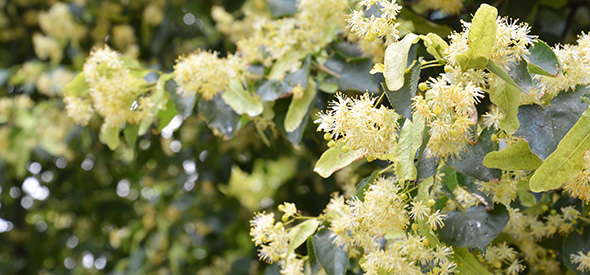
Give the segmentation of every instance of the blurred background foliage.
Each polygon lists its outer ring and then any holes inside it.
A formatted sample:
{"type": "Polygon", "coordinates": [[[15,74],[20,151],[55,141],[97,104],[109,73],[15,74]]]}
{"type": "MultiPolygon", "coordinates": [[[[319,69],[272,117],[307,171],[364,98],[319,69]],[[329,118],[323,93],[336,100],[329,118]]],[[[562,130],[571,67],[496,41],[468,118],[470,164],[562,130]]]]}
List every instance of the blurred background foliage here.
{"type": "MultiPolygon", "coordinates": [[[[169,72],[177,57],[199,48],[216,50],[223,53],[235,51],[235,46],[217,30],[210,14],[212,6],[221,6],[240,19],[242,5],[267,5],[266,1],[175,0],[71,1],[0,0],[0,274],[254,274],[277,271],[259,262],[249,235],[249,223],[254,211],[269,211],[284,201],[295,202],[304,215],[317,215],[326,205],[330,193],[338,190],[351,195],[357,182],[383,163],[358,162],[325,180],[312,172],[315,161],[327,147],[311,122],[307,124],[300,144],[295,147],[281,131],[261,131],[250,122],[231,130],[231,140],[215,136],[200,116],[175,117],[159,134],[156,129],[113,152],[98,140],[99,123],[94,120],[86,127],[77,126],[66,116],[61,98],[64,86],[79,72],[91,48],[107,44],[126,55],[136,58],[146,67],[169,72]]],[[[530,22],[533,33],[550,44],[575,42],[576,35],[590,27],[590,6],[588,1],[544,0],[500,0],[487,2],[496,6],[502,15],[530,22]]],[[[403,1],[402,19],[413,24],[417,32],[447,32],[460,27],[459,19],[468,20],[483,1],[465,1],[459,14],[447,15],[429,8],[428,0],[403,1]]],[[[312,114],[325,107],[330,95],[322,93],[314,104],[312,114]]],[[[270,8],[295,6],[294,0],[270,0],[270,8]]],[[[276,110],[286,109],[290,99],[279,99],[274,106],[276,110]]],[[[332,51],[344,51],[336,40],[330,46],[332,51]]]]}

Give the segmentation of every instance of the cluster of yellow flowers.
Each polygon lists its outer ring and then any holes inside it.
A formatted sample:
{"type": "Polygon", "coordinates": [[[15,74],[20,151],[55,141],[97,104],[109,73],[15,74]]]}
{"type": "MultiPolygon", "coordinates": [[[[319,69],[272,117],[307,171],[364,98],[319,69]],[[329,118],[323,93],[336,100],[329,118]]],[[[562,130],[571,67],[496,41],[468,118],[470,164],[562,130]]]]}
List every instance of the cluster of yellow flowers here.
{"type": "MultiPolygon", "coordinates": [[[[349,149],[356,151],[358,155],[365,156],[369,159],[395,160],[397,139],[397,132],[399,125],[397,121],[400,116],[393,110],[383,106],[375,108],[375,99],[366,93],[357,99],[352,99],[341,93],[336,93],[336,100],[331,103],[327,112],[319,114],[319,118],[315,122],[319,124],[318,129],[326,132],[326,138],[331,139],[338,140],[342,139],[346,144],[345,151],[349,149]]],[[[333,140],[330,144],[336,144],[333,140]]]]}
{"type": "Polygon", "coordinates": [[[379,0],[364,0],[359,3],[360,9],[352,11],[352,12],[348,20],[348,28],[360,37],[368,40],[372,40],[376,38],[385,38],[386,44],[397,41],[399,37],[399,30],[397,29],[400,25],[400,23],[396,21],[397,15],[402,8],[395,1],[379,0]],[[372,7],[379,9],[380,16],[378,17],[373,14],[368,18],[364,14],[372,7]]]}
{"type": "Polygon", "coordinates": [[[585,85],[590,83],[590,35],[587,33],[579,36],[577,41],[577,45],[556,45],[553,49],[559,61],[560,67],[559,74],[555,77],[538,75],[534,75],[535,85],[534,89],[531,93],[540,98],[547,94],[555,97],[559,91],[568,91],[573,89],[578,85],[585,85]]]}
{"type": "Polygon", "coordinates": [[[151,101],[150,97],[143,96],[146,84],[145,80],[132,74],[130,68],[125,63],[120,54],[112,50],[107,45],[102,48],[94,48],[84,66],[84,76],[90,92],[86,95],[68,95],[64,96],[64,100],[69,116],[78,123],[84,125],[89,121],[94,111],[103,117],[107,126],[112,127],[120,127],[126,122],[133,124],[138,124],[141,119],[151,115],[151,109],[155,103],[151,101]]]}
{"type": "Polygon", "coordinates": [[[210,100],[216,95],[226,89],[229,85],[230,79],[239,78],[245,65],[240,57],[235,55],[230,55],[226,58],[219,58],[217,52],[210,52],[199,50],[191,54],[179,58],[174,68],[175,81],[178,85],[177,93],[184,96],[188,96],[196,94],[202,95],[204,99],[210,100]]]}
{"type": "MultiPolygon", "coordinates": [[[[581,217],[581,213],[571,206],[560,208],[560,214],[555,210],[551,210],[548,216],[540,220],[539,214],[531,214],[523,213],[517,208],[508,207],[510,218],[503,232],[509,234],[513,239],[513,244],[518,247],[521,254],[533,273],[555,274],[560,273],[560,264],[556,257],[555,251],[543,247],[537,242],[544,238],[549,237],[558,232],[563,235],[571,233],[574,229],[577,219],[581,217]]],[[[549,207],[545,206],[541,209],[547,211],[549,207]]]]}

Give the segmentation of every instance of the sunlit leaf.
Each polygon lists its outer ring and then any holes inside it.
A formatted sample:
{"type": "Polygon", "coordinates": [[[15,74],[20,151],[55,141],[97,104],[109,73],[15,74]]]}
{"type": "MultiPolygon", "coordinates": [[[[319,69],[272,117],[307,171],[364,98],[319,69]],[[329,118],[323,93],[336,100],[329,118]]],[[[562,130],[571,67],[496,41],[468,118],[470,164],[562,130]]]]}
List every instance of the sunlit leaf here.
{"type": "Polygon", "coordinates": [[[530,181],[530,187],[533,192],[541,192],[550,190],[559,187],[563,184],[571,180],[585,168],[586,164],[583,159],[584,153],[590,149],[590,107],[582,115],[582,116],[559,143],[556,149],[543,163],[536,171],[533,175],[530,181]]]}
{"type": "Polygon", "coordinates": [[[410,119],[406,119],[401,131],[398,143],[398,149],[395,169],[397,175],[400,180],[415,180],[417,175],[417,170],[414,163],[417,150],[419,149],[422,144],[422,138],[425,125],[424,121],[420,119],[415,119],[413,123],[410,119]]]}
{"type": "Polygon", "coordinates": [[[477,68],[482,69],[486,67],[493,46],[496,40],[497,22],[496,23],[497,13],[497,9],[494,7],[483,3],[476,12],[470,26],[468,37],[469,43],[467,51],[456,56],[456,59],[464,71],[470,68],[477,68]]]}
{"type": "Polygon", "coordinates": [[[99,138],[102,143],[106,144],[109,148],[109,149],[114,150],[119,146],[120,142],[119,134],[120,132],[120,127],[116,126],[115,127],[111,126],[109,126],[105,123],[103,123],[103,124],[100,131],[99,138]]]}
{"type": "Polygon", "coordinates": [[[385,54],[383,75],[388,89],[393,90],[399,90],[404,84],[404,73],[406,69],[408,55],[410,48],[418,36],[412,33],[408,33],[401,41],[391,43],[386,49],[385,54]]]}
{"type": "Polygon", "coordinates": [[[298,128],[302,122],[309,110],[315,98],[317,92],[315,82],[309,78],[307,87],[304,91],[304,95],[300,98],[293,98],[287,112],[284,125],[287,132],[292,132],[298,128]]]}
{"type": "Polygon", "coordinates": [[[321,223],[317,220],[313,219],[309,220],[303,222],[292,228],[290,232],[289,249],[291,251],[293,251],[301,245],[306,242],[306,240],[316,232],[316,230],[321,223]]]}
{"type": "Polygon", "coordinates": [[[484,159],[483,163],[486,167],[499,169],[508,171],[525,170],[535,170],[542,164],[542,160],[530,151],[527,141],[520,140],[506,149],[499,151],[489,152],[484,159]]]}
{"type": "Polygon", "coordinates": [[[226,104],[227,104],[238,114],[246,114],[252,117],[256,116],[262,113],[263,107],[258,97],[251,95],[243,86],[239,79],[233,79],[230,81],[230,85],[226,91],[222,93],[222,97],[226,104]]]}
{"type": "Polygon", "coordinates": [[[482,265],[468,248],[464,248],[453,246],[453,254],[452,259],[457,265],[456,270],[458,274],[468,274],[489,275],[493,274],[484,267],[482,265]]]}
{"type": "Polygon", "coordinates": [[[325,151],[315,165],[314,172],[325,178],[329,177],[334,172],[347,166],[351,163],[363,157],[358,154],[358,153],[351,149],[348,152],[344,153],[342,149],[346,143],[342,140],[337,142],[335,146],[325,151]]]}

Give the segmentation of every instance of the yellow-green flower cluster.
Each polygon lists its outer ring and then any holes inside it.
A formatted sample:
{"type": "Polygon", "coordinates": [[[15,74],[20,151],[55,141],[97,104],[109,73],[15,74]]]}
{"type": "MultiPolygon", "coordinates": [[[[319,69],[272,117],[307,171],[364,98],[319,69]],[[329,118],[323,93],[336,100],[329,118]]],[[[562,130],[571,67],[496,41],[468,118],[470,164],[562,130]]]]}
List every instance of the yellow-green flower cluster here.
{"type": "Polygon", "coordinates": [[[409,200],[408,192],[400,187],[394,178],[379,177],[365,192],[363,201],[356,196],[346,201],[342,197],[337,195],[332,198],[326,209],[326,217],[329,222],[334,242],[349,250],[352,256],[362,250],[361,268],[368,274],[380,274],[379,270],[399,274],[423,274],[420,265],[430,264],[442,274],[451,274],[457,265],[446,258],[452,254],[451,248],[440,245],[434,247],[430,245],[428,240],[418,234],[416,222],[425,222],[432,231],[443,226],[443,213],[430,211],[433,204],[409,200]],[[412,231],[405,230],[413,220],[412,231]]]}
{"type": "MultiPolygon", "coordinates": [[[[259,62],[268,67],[272,66],[274,61],[292,54],[303,54],[315,52],[321,49],[328,43],[332,41],[337,31],[344,27],[344,9],[348,6],[348,2],[344,0],[303,0],[298,2],[297,12],[293,16],[274,20],[269,18],[269,15],[262,12],[260,8],[256,8],[256,3],[247,6],[244,10],[245,16],[244,20],[237,21],[220,7],[213,8],[212,15],[221,31],[230,37],[236,44],[239,52],[248,63],[259,62]]],[[[301,64],[291,64],[293,69],[301,64]]]]}
{"type": "Polygon", "coordinates": [[[585,85],[590,83],[590,34],[583,34],[578,37],[577,45],[557,45],[553,49],[558,59],[560,66],[559,74],[555,77],[544,76],[538,75],[534,75],[533,79],[535,82],[535,89],[538,99],[547,94],[554,96],[560,91],[566,91],[574,89],[578,85],[585,85]]]}
{"type": "Polygon", "coordinates": [[[435,79],[431,78],[428,82],[428,89],[423,96],[421,95],[414,97],[413,101],[414,115],[423,118],[430,127],[430,139],[428,145],[435,154],[443,157],[452,156],[458,154],[470,140],[472,135],[471,128],[477,121],[477,113],[475,105],[483,95],[482,89],[476,86],[471,82],[456,82],[452,75],[448,74],[443,74],[435,79]]]}
{"type": "MultiPolygon", "coordinates": [[[[571,233],[581,213],[571,206],[560,208],[560,214],[555,210],[551,210],[548,216],[540,218],[539,215],[522,213],[519,209],[508,207],[510,218],[508,223],[503,231],[511,236],[513,240],[513,244],[518,248],[528,266],[532,269],[529,271],[533,274],[541,273],[548,274],[556,274],[560,272],[560,264],[556,259],[555,251],[543,247],[537,243],[544,238],[549,237],[556,233],[564,235],[571,233]]],[[[544,206],[545,211],[549,208],[544,206]]]]}
{"type": "Polygon", "coordinates": [[[366,93],[356,99],[352,99],[341,93],[337,93],[335,101],[331,102],[327,112],[319,114],[319,118],[314,122],[319,124],[318,129],[324,131],[333,139],[337,140],[342,139],[350,149],[355,150],[360,156],[366,156],[371,159],[395,160],[398,123],[399,115],[392,109],[382,106],[378,108],[374,107],[375,99],[366,93]]]}
{"type": "Polygon", "coordinates": [[[178,85],[177,93],[183,96],[188,96],[198,94],[204,98],[210,100],[219,93],[228,88],[230,79],[238,77],[245,66],[242,61],[238,56],[231,55],[226,58],[219,58],[217,52],[211,52],[199,50],[186,56],[183,56],[178,59],[174,68],[174,72],[175,80],[178,85]]]}
{"type": "Polygon", "coordinates": [[[295,204],[291,203],[287,203],[279,207],[285,214],[283,217],[284,224],[280,222],[275,223],[274,214],[259,213],[250,221],[251,229],[250,234],[253,238],[252,241],[258,246],[260,246],[259,253],[260,259],[270,263],[278,262],[281,269],[281,274],[297,275],[310,274],[309,268],[306,268],[304,259],[299,257],[294,251],[289,249],[291,236],[293,227],[287,228],[284,226],[294,221],[291,219],[297,211],[295,204]]]}
{"type": "Polygon", "coordinates": [[[513,275],[521,273],[525,268],[521,260],[517,258],[518,253],[513,248],[508,246],[505,242],[495,245],[491,245],[487,248],[483,257],[486,263],[487,263],[491,270],[495,271],[496,273],[513,275]]]}
{"type": "Polygon", "coordinates": [[[385,38],[386,44],[387,44],[397,41],[399,37],[399,30],[396,29],[400,26],[400,22],[396,22],[397,15],[402,8],[395,1],[381,0],[364,0],[360,2],[360,9],[353,11],[347,20],[348,24],[347,27],[359,37],[371,40],[377,38],[385,38]],[[379,10],[380,16],[371,15],[369,18],[365,17],[365,12],[371,8],[374,7],[379,10]]]}
{"type": "Polygon", "coordinates": [[[84,66],[84,76],[89,89],[89,94],[80,96],[74,95],[65,95],[64,100],[69,116],[82,125],[86,124],[91,117],[92,112],[96,111],[99,115],[103,117],[107,126],[112,127],[118,127],[125,123],[138,124],[142,118],[152,115],[150,112],[155,103],[152,102],[149,97],[142,96],[145,91],[145,80],[139,77],[134,76],[123,60],[120,54],[112,50],[107,45],[102,48],[94,48],[84,66]]]}
{"type": "Polygon", "coordinates": [[[579,252],[570,256],[572,263],[577,264],[579,265],[576,269],[583,272],[587,272],[590,268],[590,252],[586,253],[582,252],[584,251],[579,251],[579,252]]]}

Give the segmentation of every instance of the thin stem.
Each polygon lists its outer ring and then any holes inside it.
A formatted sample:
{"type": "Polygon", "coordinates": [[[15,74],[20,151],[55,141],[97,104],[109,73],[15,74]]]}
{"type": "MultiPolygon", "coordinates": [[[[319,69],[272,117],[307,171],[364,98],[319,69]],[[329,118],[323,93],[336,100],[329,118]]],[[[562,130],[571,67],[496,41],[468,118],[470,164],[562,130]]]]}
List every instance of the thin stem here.
{"type": "Polygon", "coordinates": [[[379,175],[383,174],[385,172],[389,169],[395,167],[395,164],[394,163],[385,168],[381,170],[378,174],[379,175]]]}
{"type": "Polygon", "coordinates": [[[436,67],[443,66],[443,64],[432,64],[430,65],[429,65],[421,67],[423,69],[429,68],[432,67],[436,67]]]}
{"type": "Polygon", "coordinates": [[[377,107],[378,104],[380,104],[385,94],[385,91],[383,91],[383,92],[380,96],[378,100],[375,102],[374,107],[377,107]]]}
{"type": "Polygon", "coordinates": [[[321,64],[317,63],[316,64],[317,68],[335,77],[339,78],[341,77],[340,74],[337,73],[328,68],[321,64]]]}

